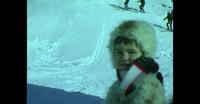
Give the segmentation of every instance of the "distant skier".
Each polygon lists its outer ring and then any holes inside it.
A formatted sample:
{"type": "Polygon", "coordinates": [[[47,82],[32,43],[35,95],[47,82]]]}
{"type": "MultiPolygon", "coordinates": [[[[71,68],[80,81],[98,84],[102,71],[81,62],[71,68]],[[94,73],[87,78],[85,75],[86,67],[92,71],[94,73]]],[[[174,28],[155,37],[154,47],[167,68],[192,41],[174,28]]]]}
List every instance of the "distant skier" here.
{"type": "Polygon", "coordinates": [[[169,30],[173,31],[172,27],[173,15],[173,9],[170,14],[170,12],[167,13],[167,16],[162,20],[166,20],[167,19],[168,20],[166,24],[168,30],[169,30]],[[169,27],[169,25],[170,25],[170,26],[169,27]]]}
{"type": "Polygon", "coordinates": [[[145,4],[145,0],[140,0],[136,2],[141,2],[140,6],[139,4],[140,12],[141,12],[145,13],[144,8],[145,4]]]}
{"type": "Polygon", "coordinates": [[[125,8],[126,10],[128,7],[129,0],[127,0],[124,2],[125,8]]]}

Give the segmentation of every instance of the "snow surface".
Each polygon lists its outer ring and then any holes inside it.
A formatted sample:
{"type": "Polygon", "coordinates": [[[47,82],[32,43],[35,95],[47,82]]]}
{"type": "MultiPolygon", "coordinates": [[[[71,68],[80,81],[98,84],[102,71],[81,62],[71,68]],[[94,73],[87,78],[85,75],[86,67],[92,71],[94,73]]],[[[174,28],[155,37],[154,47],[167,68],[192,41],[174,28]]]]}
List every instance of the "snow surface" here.
{"type": "Polygon", "coordinates": [[[103,104],[103,99],[96,96],[84,94],[85,93],[75,92],[68,92],[61,89],[50,88],[41,86],[28,84],[27,87],[27,104],[103,104]]]}
{"type": "MultiPolygon", "coordinates": [[[[28,19],[27,23],[28,27],[28,54],[27,79],[27,83],[65,90],[66,91],[76,92],[76,91],[97,96],[104,98],[109,87],[116,79],[116,74],[114,69],[111,65],[111,62],[107,46],[108,44],[109,34],[113,29],[116,26],[124,20],[133,19],[145,20],[152,23],[157,33],[158,47],[156,59],[160,66],[160,70],[164,77],[164,84],[166,92],[166,96],[169,101],[173,95],[173,32],[161,32],[167,21],[163,21],[163,19],[169,11],[171,11],[173,7],[171,0],[147,0],[144,8],[146,13],[115,10],[108,4],[113,4],[123,6],[124,0],[28,0],[28,19]]],[[[137,1],[133,0],[129,0],[129,7],[139,9],[137,1]]]]}

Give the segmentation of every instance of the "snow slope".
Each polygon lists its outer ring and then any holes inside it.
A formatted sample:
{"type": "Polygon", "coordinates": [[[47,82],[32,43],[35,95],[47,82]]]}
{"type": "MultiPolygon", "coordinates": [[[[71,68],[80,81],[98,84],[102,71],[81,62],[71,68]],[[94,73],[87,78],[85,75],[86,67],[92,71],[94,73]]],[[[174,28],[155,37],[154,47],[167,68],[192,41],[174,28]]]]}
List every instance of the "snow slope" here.
{"type": "MultiPolygon", "coordinates": [[[[161,32],[165,26],[166,21],[162,20],[172,8],[171,0],[152,0],[146,1],[145,9],[145,13],[125,11],[120,11],[112,8],[109,4],[115,4],[123,7],[123,1],[117,0],[51,0],[28,0],[28,39],[28,52],[27,83],[39,85],[54,88],[63,89],[66,91],[76,91],[97,96],[104,98],[108,88],[116,78],[115,71],[111,65],[110,58],[108,52],[107,45],[110,31],[123,20],[132,19],[139,19],[149,21],[154,26],[157,33],[158,45],[158,49],[156,59],[160,66],[160,70],[163,74],[167,100],[173,96],[173,32],[161,32]]],[[[129,6],[138,9],[138,2],[130,0],[129,6]]]]}

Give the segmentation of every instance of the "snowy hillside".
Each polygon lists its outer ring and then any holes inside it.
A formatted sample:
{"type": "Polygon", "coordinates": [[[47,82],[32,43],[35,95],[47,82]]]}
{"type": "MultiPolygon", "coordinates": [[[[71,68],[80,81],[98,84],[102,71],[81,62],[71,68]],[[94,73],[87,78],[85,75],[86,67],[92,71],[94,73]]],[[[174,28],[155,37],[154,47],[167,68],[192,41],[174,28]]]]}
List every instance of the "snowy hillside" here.
{"type": "MultiPolygon", "coordinates": [[[[80,92],[97,96],[104,98],[108,88],[116,79],[115,71],[111,65],[110,58],[107,47],[109,36],[109,34],[115,26],[119,24],[122,20],[135,19],[145,20],[149,22],[154,26],[157,33],[158,45],[156,60],[160,66],[160,71],[164,74],[164,79],[167,99],[171,98],[173,94],[173,32],[161,32],[167,21],[163,21],[163,19],[169,10],[171,12],[172,6],[171,0],[147,0],[144,8],[146,13],[142,13],[138,12],[117,10],[113,8],[110,4],[121,6],[123,6],[123,1],[117,0],[28,0],[27,7],[28,5],[28,19],[27,23],[28,29],[28,58],[27,79],[28,83],[38,85],[54,88],[63,89],[66,91],[80,91],[80,92]]],[[[129,2],[129,7],[139,9],[137,1],[131,0],[129,2]]]]}

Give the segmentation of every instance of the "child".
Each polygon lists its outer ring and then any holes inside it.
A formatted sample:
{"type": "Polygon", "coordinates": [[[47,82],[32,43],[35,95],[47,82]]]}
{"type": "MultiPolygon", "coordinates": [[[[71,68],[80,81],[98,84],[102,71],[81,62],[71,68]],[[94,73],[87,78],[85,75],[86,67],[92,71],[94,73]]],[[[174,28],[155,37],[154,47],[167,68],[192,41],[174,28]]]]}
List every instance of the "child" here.
{"type": "Polygon", "coordinates": [[[111,36],[109,43],[109,50],[111,57],[112,63],[117,72],[117,76],[118,80],[113,83],[109,90],[105,99],[104,104],[166,104],[164,87],[162,84],[162,76],[157,77],[158,69],[158,65],[153,59],[155,55],[156,49],[157,44],[155,31],[151,25],[144,21],[133,20],[129,20],[123,22],[112,31],[111,36]]]}

